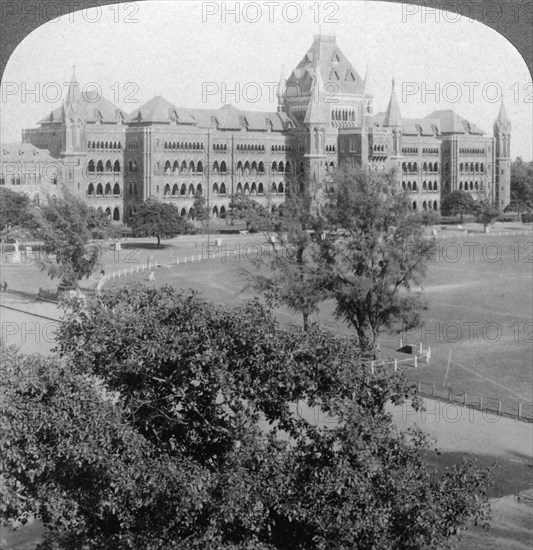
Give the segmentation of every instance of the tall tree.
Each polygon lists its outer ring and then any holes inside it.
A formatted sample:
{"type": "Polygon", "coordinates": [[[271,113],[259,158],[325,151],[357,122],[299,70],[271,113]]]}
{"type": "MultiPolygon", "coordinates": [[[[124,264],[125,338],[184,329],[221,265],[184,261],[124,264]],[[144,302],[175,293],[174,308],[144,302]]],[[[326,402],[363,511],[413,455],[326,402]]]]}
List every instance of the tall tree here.
{"type": "Polygon", "coordinates": [[[245,222],[247,230],[255,231],[263,229],[269,222],[268,212],[260,203],[250,198],[249,196],[239,193],[230,196],[229,211],[229,215],[231,219],[237,219],[245,222]]]}
{"type": "Polygon", "coordinates": [[[192,208],[192,218],[197,221],[198,221],[203,225],[209,223],[210,215],[209,210],[207,206],[207,202],[201,191],[196,191],[194,202],[192,208]]]}
{"type": "Polygon", "coordinates": [[[161,202],[152,198],[150,198],[141,204],[129,222],[134,236],[141,237],[156,237],[157,241],[157,248],[159,248],[161,239],[169,239],[192,230],[192,225],[181,217],[178,209],[172,204],[161,202]]]}
{"type": "Polygon", "coordinates": [[[93,208],[89,207],[82,199],[74,196],[64,189],[63,193],[64,197],[47,203],[36,210],[35,219],[39,229],[39,236],[44,242],[49,253],[55,255],[55,259],[48,256],[42,259],[40,265],[42,269],[47,269],[51,278],[59,277],[64,285],[75,287],[82,278],[89,277],[98,264],[100,256],[99,246],[90,246],[91,233],[90,229],[92,222],[96,215],[93,208]]]}
{"type": "Polygon", "coordinates": [[[355,330],[363,356],[374,359],[379,357],[379,333],[385,329],[413,328],[419,324],[421,311],[426,307],[420,294],[413,292],[413,287],[421,284],[434,244],[426,237],[421,214],[411,209],[407,194],[397,188],[393,174],[379,175],[359,170],[353,174],[345,172],[338,173],[335,188],[323,210],[328,230],[317,236],[313,256],[330,297],[335,300],[337,316],[348,322],[355,330]]]}
{"type": "Polygon", "coordinates": [[[2,226],[0,229],[5,231],[8,227],[11,228],[18,227],[28,229],[35,229],[33,213],[34,207],[29,198],[24,194],[5,187],[0,187],[0,218],[2,226]]]}
{"type": "Polygon", "coordinates": [[[461,190],[457,190],[445,195],[444,196],[441,205],[441,211],[444,216],[454,216],[459,215],[462,224],[464,217],[465,214],[475,214],[477,209],[476,206],[476,202],[473,196],[468,192],[461,190]]]}
{"type": "Polygon", "coordinates": [[[528,162],[524,162],[521,157],[517,157],[511,164],[511,203],[508,208],[515,210],[520,214],[523,210],[533,210],[533,161],[528,162]]]}
{"type": "Polygon", "coordinates": [[[313,234],[321,231],[321,218],[310,213],[310,197],[302,192],[298,181],[294,180],[291,185],[287,184],[287,191],[285,202],[270,216],[271,220],[270,226],[275,228],[275,232],[265,232],[264,236],[270,247],[269,254],[260,256],[252,262],[254,267],[250,270],[241,265],[241,270],[250,286],[256,290],[264,293],[270,304],[283,304],[293,311],[302,315],[303,327],[306,332],[309,328],[309,319],[312,314],[318,312],[319,305],[327,296],[323,279],[312,254],[313,234]]]}

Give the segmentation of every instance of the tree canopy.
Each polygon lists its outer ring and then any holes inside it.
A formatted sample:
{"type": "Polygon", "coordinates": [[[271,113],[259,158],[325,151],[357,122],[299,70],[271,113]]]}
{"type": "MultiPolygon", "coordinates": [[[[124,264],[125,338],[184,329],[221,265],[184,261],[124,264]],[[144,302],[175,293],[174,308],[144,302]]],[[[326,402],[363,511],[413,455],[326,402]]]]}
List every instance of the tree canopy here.
{"type": "Polygon", "coordinates": [[[98,264],[100,256],[99,246],[90,245],[91,231],[94,221],[98,216],[94,208],[90,207],[81,199],[76,197],[64,190],[64,197],[40,206],[35,212],[35,216],[39,238],[44,241],[49,253],[55,254],[55,259],[47,256],[41,260],[41,269],[47,269],[51,278],[60,277],[63,283],[70,285],[75,285],[84,277],[89,277],[98,264]]]}
{"type": "Polygon", "coordinates": [[[533,161],[528,162],[524,162],[521,157],[517,157],[511,164],[511,201],[510,208],[520,212],[524,210],[533,210],[533,161]]]}
{"type": "Polygon", "coordinates": [[[465,214],[476,214],[476,202],[473,196],[468,192],[461,190],[455,190],[448,194],[444,195],[441,204],[441,213],[446,216],[454,216],[459,215],[462,219],[465,214]]]}
{"type": "Polygon", "coordinates": [[[157,240],[157,246],[159,249],[161,239],[169,239],[192,230],[191,224],[181,217],[179,211],[174,205],[159,201],[153,198],[149,198],[139,206],[129,223],[132,229],[134,236],[141,237],[155,237],[157,240]]]}
{"type": "Polygon", "coordinates": [[[29,198],[22,193],[17,192],[5,187],[0,187],[0,218],[2,225],[1,229],[3,230],[16,227],[30,229],[35,227],[33,212],[34,207],[29,198]]]}
{"type": "Polygon", "coordinates": [[[212,305],[193,293],[139,286],[105,292],[85,303],[73,298],[58,341],[58,356],[47,359],[4,350],[0,369],[3,398],[0,450],[4,460],[2,513],[9,521],[35,513],[45,522],[49,547],[71,549],[93,548],[202,549],[349,549],[450,548],[470,521],[486,521],[488,509],[484,495],[489,473],[466,461],[438,474],[428,470],[422,454],[427,439],[418,431],[398,432],[383,407],[388,400],[398,405],[413,394],[404,376],[381,364],[372,372],[355,358],[351,343],[331,338],[312,325],[307,332],[286,333],[267,310],[255,300],[231,309],[212,305]],[[319,425],[308,416],[294,413],[298,400],[337,420],[319,425]]]}
{"type": "Polygon", "coordinates": [[[269,222],[268,212],[263,205],[246,195],[239,193],[230,196],[229,211],[229,215],[231,219],[237,219],[245,222],[247,230],[256,231],[263,229],[269,222]]]}

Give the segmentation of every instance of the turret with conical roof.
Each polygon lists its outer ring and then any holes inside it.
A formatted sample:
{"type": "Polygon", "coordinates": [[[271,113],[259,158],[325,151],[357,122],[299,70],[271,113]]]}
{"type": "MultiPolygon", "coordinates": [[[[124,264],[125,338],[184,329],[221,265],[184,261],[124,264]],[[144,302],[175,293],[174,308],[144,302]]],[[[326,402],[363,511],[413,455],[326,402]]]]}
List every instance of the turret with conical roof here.
{"type": "Polygon", "coordinates": [[[75,155],[84,152],[86,117],[87,119],[86,103],[83,98],[75,72],[75,65],[69,85],[67,95],[63,104],[63,144],[62,155],[75,155]]]}

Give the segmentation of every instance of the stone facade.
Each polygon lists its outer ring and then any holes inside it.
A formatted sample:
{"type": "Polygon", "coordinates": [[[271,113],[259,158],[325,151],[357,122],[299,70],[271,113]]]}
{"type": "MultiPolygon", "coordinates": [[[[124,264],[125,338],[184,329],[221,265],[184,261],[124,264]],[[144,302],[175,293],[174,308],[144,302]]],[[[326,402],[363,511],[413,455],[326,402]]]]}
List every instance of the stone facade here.
{"type": "Polygon", "coordinates": [[[331,174],[340,166],[352,169],[357,165],[369,171],[396,170],[397,183],[410,194],[413,208],[420,210],[439,210],[443,195],[460,188],[475,195],[488,194],[501,211],[510,201],[510,145],[511,125],[502,102],[491,137],[452,110],[435,111],[424,118],[408,119],[401,116],[393,81],[390,99],[386,111],[375,114],[367,76],[362,79],[338,46],[334,36],[317,35],[308,51],[287,79],[280,79],[276,112],[242,111],[228,104],[217,110],[179,108],[160,96],[156,96],[129,115],[104,98],[82,97],[77,79],[73,76],[66,102],[40,122],[39,128],[23,131],[23,141],[44,149],[67,166],[64,182],[70,189],[109,214],[116,222],[127,221],[141,202],[152,196],[175,204],[183,215],[189,215],[196,192],[206,197],[213,220],[224,220],[232,193],[249,194],[272,211],[283,201],[286,188],[298,178],[314,197],[331,179],[331,174]]]}

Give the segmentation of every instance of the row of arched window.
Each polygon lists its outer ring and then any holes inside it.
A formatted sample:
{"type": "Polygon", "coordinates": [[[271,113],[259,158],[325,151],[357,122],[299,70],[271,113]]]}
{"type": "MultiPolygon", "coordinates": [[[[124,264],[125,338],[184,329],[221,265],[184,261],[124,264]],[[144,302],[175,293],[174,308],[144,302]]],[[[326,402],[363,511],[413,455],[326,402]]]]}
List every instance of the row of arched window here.
{"type": "MultiPolygon", "coordinates": [[[[412,162],[414,163],[408,162],[402,162],[402,172],[407,173],[417,173],[419,170],[419,166],[417,162],[412,162]]],[[[438,172],[439,166],[438,162],[428,163],[424,162],[422,166],[422,172],[438,172]]]]}
{"type": "Polygon", "coordinates": [[[375,144],[373,147],[373,151],[376,152],[382,152],[386,151],[387,148],[388,150],[388,146],[383,144],[375,144]]]}
{"type": "Polygon", "coordinates": [[[255,152],[265,152],[265,146],[261,144],[252,144],[247,143],[243,144],[237,144],[236,146],[236,150],[238,151],[255,152]]]}
{"type": "Polygon", "coordinates": [[[117,151],[122,149],[122,145],[120,141],[112,141],[114,142],[108,141],[88,141],[87,146],[88,150],[113,150],[117,151]]]}
{"type": "Polygon", "coordinates": [[[164,141],[164,151],[175,151],[179,150],[192,151],[204,151],[204,144],[200,142],[176,142],[164,141]]]}
{"type": "Polygon", "coordinates": [[[333,109],[331,113],[331,121],[355,121],[356,117],[354,109],[333,109]]]}
{"type": "Polygon", "coordinates": [[[462,172],[479,172],[483,173],[484,171],[484,163],[475,163],[471,162],[473,163],[460,163],[459,167],[459,171],[462,172]]]}
{"type": "Polygon", "coordinates": [[[290,145],[272,145],[271,150],[273,152],[292,152],[292,146],[290,145]]]}
{"type": "Polygon", "coordinates": [[[465,148],[463,147],[459,149],[461,155],[462,154],[485,154],[485,148],[465,148]]]}
{"type": "Polygon", "coordinates": [[[470,190],[470,191],[483,189],[483,183],[471,181],[470,182],[466,181],[463,184],[463,181],[459,181],[459,190],[463,190],[467,191],[470,190]]]}
{"type": "Polygon", "coordinates": [[[88,163],[88,172],[91,173],[98,172],[96,173],[109,172],[120,172],[120,163],[118,159],[113,163],[109,160],[106,161],[104,166],[103,160],[98,160],[95,164],[95,161],[91,159],[88,163]]]}
{"type": "Polygon", "coordinates": [[[109,182],[104,186],[100,183],[97,184],[96,187],[91,182],[89,185],[87,191],[87,196],[102,196],[107,195],[120,196],[120,187],[118,183],[115,183],[113,187],[109,182]]]}
{"type": "MultiPolygon", "coordinates": [[[[8,185],[34,185],[42,183],[42,178],[41,174],[29,173],[25,173],[21,175],[8,174],[6,177],[4,174],[0,174],[0,185],[6,185],[6,181],[8,185]]],[[[46,177],[45,180],[47,180],[51,183],[56,184],[57,182],[57,177],[50,178],[46,177]]]]}
{"type": "MultiPolygon", "coordinates": [[[[165,185],[163,193],[166,197],[172,196],[191,197],[198,195],[203,195],[203,188],[201,183],[196,185],[192,183],[188,185],[184,184],[179,185],[176,183],[171,187],[169,183],[165,185]]],[[[246,182],[243,185],[240,181],[236,187],[236,193],[248,195],[264,195],[265,191],[264,184],[261,182],[257,183],[253,182],[252,183],[246,182]]],[[[224,182],[213,184],[212,189],[213,195],[218,196],[227,196],[227,188],[224,182]]],[[[284,194],[284,184],[280,182],[277,184],[272,182],[270,190],[272,194],[284,194]]],[[[130,185],[130,194],[134,194],[134,192],[130,185]]]]}
{"type": "MultiPolygon", "coordinates": [[[[438,191],[438,185],[437,181],[431,182],[432,181],[427,182],[425,180],[422,184],[422,191],[432,191],[434,192],[438,191]]],[[[406,181],[408,182],[402,181],[402,187],[404,191],[411,191],[418,192],[418,185],[416,181],[410,182],[412,181],[406,181]]]]}
{"type": "Polygon", "coordinates": [[[415,148],[409,147],[403,147],[402,149],[402,153],[405,154],[418,154],[419,149],[416,146],[415,148]]]}
{"type": "MultiPolygon", "coordinates": [[[[173,164],[167,159],[164,166],[164,175],[167,175],[179,173],[181,174],[188,173],[203,173],[203,164],[201,160],[196,163],[192,160],[188,163],[184,159],[180,164],[178,160],[175,160],[173,164]]],[[[217,168],[219,163],[215,162],[214,164],[217,164],[217,168]]],[[[224,160],[223,162],[224,166],[225,166],[224,160]]],[[[158,167],[159,169],[159,162],[158,167]]]]}
{"type": "Polygon", "coordinates": [[[214,143],[213,146],[213,150],[217,151],[221,151],[223,152],[227,151],[227,144],[223,143],[219,144],[220,143],[214,143]]]}
{"type": "Polygon", "coordinates": [[[336,145],[332,144],[333,145],[326,145],[326,152],[336,152],[336,145]]]}
{"type": "Polygon", "coordinates": [[[422,150],[422,154],[439,154],[439,149],[437,148],[423,148],[422,150]]]}

